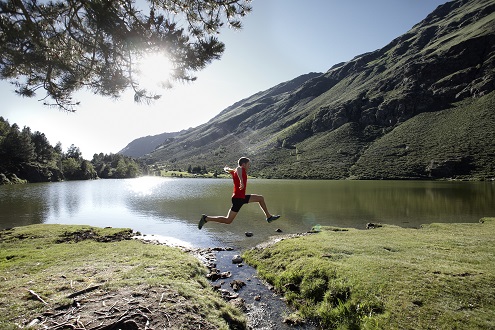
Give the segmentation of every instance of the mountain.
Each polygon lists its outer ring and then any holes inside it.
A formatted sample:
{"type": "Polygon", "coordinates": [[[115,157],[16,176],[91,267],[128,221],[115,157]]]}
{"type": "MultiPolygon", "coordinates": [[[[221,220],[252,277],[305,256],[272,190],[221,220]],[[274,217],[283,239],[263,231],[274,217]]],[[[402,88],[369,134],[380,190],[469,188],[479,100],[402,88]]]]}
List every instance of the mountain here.
{"type": "Polygon", "coordinates": [[[140,157],[144,155],[152,152],[156,147],[160,145],[166,141],[170,138],[174,138],[183,132],[182,130],[181,132],[163,133],[156,135],[143,137],[136,139],[131,142],[124,148],[117,153],[132,157],[140,157]]]}
{"type": "Polygon", "coordinates": [[[226,164],[233,165],[241,155],[252,158],[252,170],[255,175],[271,178],[360,179],[436,179],[440,178],[479,179],[495,178],[495,4],[493,0],[455,0],[440,6],[408,32],[397,38],[381,49],[360,55],[347,62],[335,65],[324,73],[309,73],[246,98],[227,108],[205,124],[187,130],[165,141],[147,156],[147,161],[165,169],[184,169],[191,165],[205,166],[209,169],[220,169],[226,164]]]}

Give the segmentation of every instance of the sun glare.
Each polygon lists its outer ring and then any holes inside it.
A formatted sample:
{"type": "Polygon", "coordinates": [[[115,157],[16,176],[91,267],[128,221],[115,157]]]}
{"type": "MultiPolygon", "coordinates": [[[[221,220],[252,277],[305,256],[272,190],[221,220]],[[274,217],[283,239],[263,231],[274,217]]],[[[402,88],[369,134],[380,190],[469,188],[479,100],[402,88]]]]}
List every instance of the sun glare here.
{"type": "Polygon", "coordinates": [[[172,64],[168,58],[162,53],[151,53],[144,56],[138,63],[138,67],[140,86],[148,90],[156,91],[158,89],[168,88],[170,84],[169,81],[170,81],[173,68],[172,64]]]}
{"type": "Polygon", "coordinates": [[[144,176],[146,177],[142,177],[126,181],[129,190],[135,194],[141,196],[145,196],[152,195],[155,189],[166,181],[162,178],[156,177],[148,177],[144,176]]]}

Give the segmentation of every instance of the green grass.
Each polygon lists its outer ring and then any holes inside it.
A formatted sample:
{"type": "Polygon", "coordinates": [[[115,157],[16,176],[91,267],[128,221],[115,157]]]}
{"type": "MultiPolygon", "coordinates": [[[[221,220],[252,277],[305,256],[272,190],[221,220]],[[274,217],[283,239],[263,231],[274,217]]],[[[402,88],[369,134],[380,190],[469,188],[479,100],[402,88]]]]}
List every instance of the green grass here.
{"type": "Polygon", "coordinates": [[[430,178],[434,179],[443,174],[447,177],[463,179],[489,179],[493,178],[495,171],[493,160],[495,156],[495,96],[495,91],[488,95],[475,99],[469,99],[455,104],[452,108],[441,111],[420,114],[398,126],[393,131],[374,142],[361,156],[351,170],[351,177],[361,179],[382,177],[391,179],[416,178],[430,178]]]}
{"type": "Polygon", "coordinates": [[[67,297],[72,293],[94,286],[100,286],[103,290],[112,292],[132,288],[146,292],[159,288],[170,294],[177,300],[177,296],[217,329],[229,329],[229,322],[245,324],[244,316],[225,302],[214,292],[205,278],[206,268],[194,257],[178,249],[160,245],[146,244],[141,241],[132,239],[104,242],[115,235],[131,237],[131,229],[96,228],[87,226],[32,225],[0,231],[0,323],[0,329],[13,329],[26,324],[36,316],[54,308],[70,305],[73,301],[67,297]],[[41,301],[33,299],[28,290],[32,290],[48,303],[46,307],[41,301]],[[87,239],[78,240],[79,236],[87,239]]]}
{"type": "Polygon", "coordinates": [[[493,329],[495,325],[495,240],[495,218],[485,218],[478,224],[433,224],[425,226],[418,230],[387,226],[371,230],[339,230],[328,228],[319,233],[294,239],[283,240],[268,248],[248,250],[244,255],[246,261],[256,267],[259,275],[273,285],[297,311],[291,317],[295,319],[308,318],[316,320],[325,328],[356,329],[493,329]]]}

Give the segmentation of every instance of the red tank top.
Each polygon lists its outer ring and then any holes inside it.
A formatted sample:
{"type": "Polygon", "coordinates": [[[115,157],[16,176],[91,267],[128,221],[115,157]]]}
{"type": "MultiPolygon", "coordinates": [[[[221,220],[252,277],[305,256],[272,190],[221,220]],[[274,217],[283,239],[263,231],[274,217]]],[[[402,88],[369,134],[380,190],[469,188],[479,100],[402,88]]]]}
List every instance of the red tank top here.
{"type": "Polygon", "coordinates": [[[232,171],[231,173],[234,182],[233,193],[232,197],[237,198],[245,198],[246,193],[245,195],[247,184],[247,174],[245,169],[241,167],[242,172],[242,176],[244,185],[244,189],[240,191],[239,185],[240,187],[240,180],[237,173],[237,170],[232,171]]]}

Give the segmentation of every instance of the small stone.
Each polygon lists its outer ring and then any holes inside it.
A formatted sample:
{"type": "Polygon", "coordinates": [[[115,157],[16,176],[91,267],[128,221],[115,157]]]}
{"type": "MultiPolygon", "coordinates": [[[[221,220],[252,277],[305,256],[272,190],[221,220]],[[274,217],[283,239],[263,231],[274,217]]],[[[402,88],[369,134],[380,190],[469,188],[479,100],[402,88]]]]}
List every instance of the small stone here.
{"type": "Polygon", "coordinates": [[[231,277],[231,272],[227,271],[228,272],[223,272],[219,274],[221,276],[219,277],[223,279],[231,277]]]}
{"type": "Polygon", "coordinates": [[[208,279],[214,282],[215,281],[219,279],[220,277],[221,276],[217,273],[211,272],[213,273],[210,273],[206,275],[207,279],[208,279]]]}
{"type": "Polygon", "coordinates": [[[277,229],[275,229],[277,230],[275,231],[279,233],[283,231],[279,228],[277,229]]]}
{"type": "Polygon", "coordinates": [[[382,227],[382,225],[374,223],[367,223],[366,225],[366,229],[373,229],[382,227]]]}
{"type": "Polygon", "coordinates": [[[32,320],[28,325],[28,327],[33,327],[40,323],[42,321],[38,318],[36,318],[32,320]]]}
{"type": "Polygon", "coordinates": [[[232,260],[233,265],[234,264],[238,264],[243,262],[243,260],[241,256],[239,255],[235,255],[232,260]]]}
{"type": "Polygon", "coordinates": [[[227,290],[223,289],[219,290],[219,291],[223,298],[227,300],[231,300],[239,298],[239,295],[235,293],[231,293],[227,290]]]}
{"type": "Polygon", "coordinates": [[[245,282],[239,280],[235,280],[231,282],[230,285],[235,292],[239,291],[242,287],[246,285],[245,282]]]}
{"type": "Polygon", "coordinates": [[[244,299],[240,298],[236,298],[229,301],[230,305],[231,304],[235,307],[239,309],[244,312],[247,312],[248,310],[245,304],[245,303],[244,299]]]}
{"type": "Polygon", "coordinates": [[[245,232],[245,235],[248,237],[252,237],[253,235],[253,233],[251,232],[245,232]]]}

